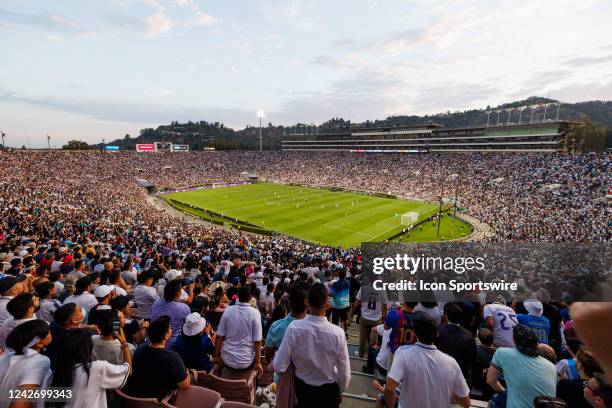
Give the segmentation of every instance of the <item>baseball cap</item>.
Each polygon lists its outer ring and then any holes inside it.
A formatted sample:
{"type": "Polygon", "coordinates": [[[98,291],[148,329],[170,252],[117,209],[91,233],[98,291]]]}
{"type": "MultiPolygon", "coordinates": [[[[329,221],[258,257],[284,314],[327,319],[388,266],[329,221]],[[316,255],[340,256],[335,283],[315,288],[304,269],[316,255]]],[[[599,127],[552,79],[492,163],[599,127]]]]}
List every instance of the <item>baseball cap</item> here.
{"type": "Polygon", "coordinates": [[[94,296],[97,298],[103,298],[109,295],[114,289],[114,285],[101,285],[96,288],[94,292],[94,296]]]}
{"type": "Polygon", "coordinates": [[[0,279],[0,294],[3,294],[9,290],[16,284],[19,282],[17,278],[13,276],[5,276],[4,278],[0,279]]]}
{"type": "Polygon", "coordinates": [[[206,326],[206,321],[198,312],[193,312],[186,316],[185,321],[183,325],[183,334],[189,336],[193,336],[201,333],[206,326]]]}
{"type": "Polygon", "coordinates": [[[543,305],[540,301],[533,299],[529,299],[524,301],[524,306],[530,315],[537,316],[542,316],[543,312],[543,305]]]}
{"type": "Polygon", "coordinates": [[[167,282],[169,282],[181,276],[182,276],[182,271],[174,269],[170,269],[164,276],[167,282]]]}

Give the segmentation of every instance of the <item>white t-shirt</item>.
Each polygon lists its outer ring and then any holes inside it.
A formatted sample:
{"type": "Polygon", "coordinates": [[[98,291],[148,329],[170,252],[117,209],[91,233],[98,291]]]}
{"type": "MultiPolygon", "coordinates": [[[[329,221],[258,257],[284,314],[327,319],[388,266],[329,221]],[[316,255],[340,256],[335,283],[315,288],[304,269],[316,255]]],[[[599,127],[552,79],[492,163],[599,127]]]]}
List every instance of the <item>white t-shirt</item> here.
{"type": "Polygon", "coordinates": [[[35,317],[16,320],[12,318],[12,317],[4,322],[0,328],[0,348],[6,349],[6,342],[8,335],[12,332],[14,328],[22,324],[32,320],[36,320],[36,315],[35,317]]]}
{"type": "Polygon", "coordinates": [[[81,306],[86,312],[88,314],[92,307],[97,306],[98,302],[94,295],[86,291],[79,295],[72,295],[65,299],[63,303],[64,305],[70,303],[75,303],[81,306]]]}
{"type": "Polygon", "coordinates": [[[388,361],[387,362],[389,350],[388,345],[389,340],[392,329],[384,330],[384,324],[379,324],[376,328],[378,335],[382,337],[382,341],[380,345],[379,352],[376,359],[376,362],[378,365],[388,371],[387,365],[388,361]]]}
{"type": "Polygon", "coordinates": [[[13,350],[7,350],[4,354],[0,355],[0,394],[5,397],[9,395],[8,390],[13,389],[17,389],[21,386],[34,384],[43,386],[51,373],[49,358],[32,349],[27,349],[23,355],[15,355],[13,350]]]}
{"type": "Polygon", "coordinates": [[[93,361],[90,366],[89,371],[89,378],[82,366],[77,367],[74,372],[74,379],[72,389],[72,399],[64,406],[68,408],[89,408],[93,407],[100,408],[107,408],[106,389],[115,389],[123,387],[128,377],[129,369],[129,364],[115,365],[105,361],[93,361]]]}
{"type": "Polygon", "coordinates": [[[387,299],[386,292],[383,292],[371,290],[367,299],[362,299],[361,293],[361,287],[356,296],[357,300],[361,301],[361,314],[363,318],[372,321],[379,321],[382,317],[382,305],[387,303],[387,299]]]}
{"type": "Polygon", "coordinates": [[[470,391],[459,366],[455,359],[440,351],[434,345],[428,345],[418,342],[413,345],[402,346],[396,351],[388,377],[400,384],[399,408],[406,408],[412,407],[429,408],[450,407],[452,394],[462,397],[468,396],[470,391]]]}
{"type": "Polygon", "coordinates": [[[505,305],[498,303],[493,303],[485,305],[483,314],[485,319],[492,317],[494,321],[494,342],[497,347],[514,347],[513,332],[513,327],[519,323],[516,317],[516,312],[511,308],[505,305]]]}
{"type": "Polygon", "coordinates": [[[54,321],[54,317],[53,315],[56,310],[61,306],[61,302],[55,299],[41,299],[40,302],[40,309],[36,313],[37,317],[42,320],[47,321],[45,322],[50,323],[54,321]]]}

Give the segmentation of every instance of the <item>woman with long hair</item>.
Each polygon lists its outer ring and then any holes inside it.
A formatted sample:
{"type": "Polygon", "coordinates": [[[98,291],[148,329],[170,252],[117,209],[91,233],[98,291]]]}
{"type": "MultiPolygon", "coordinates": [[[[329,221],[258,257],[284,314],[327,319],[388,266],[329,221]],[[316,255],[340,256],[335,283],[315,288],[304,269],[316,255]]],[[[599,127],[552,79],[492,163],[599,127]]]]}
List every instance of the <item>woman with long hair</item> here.
{"type": "Polygon", "coordinates": [[[55,364],[50,385],[52,387],[72,388],[72,397],[69,402],[52,403],[53,407],[82,408],[96,407],[107,408],[106,390],[122,388],[131,372],[131,354],[121,330],[117,337],[121,344],[124,364],[118,365],[112,364],[107,361],[92,361],[93,342],[91,337],[87,331],[82,329],[73,329],[67,333],[61,346],[55,364]]]}
{"type": "MultiPolygon", "coordinates": [[[[0,395],[7,399],[13,391],[21,389],[35,389],[44,387],[51,373],[49,358],[39,353],[50,343],[52,339],[48,324],[42,320],[31,320],[15,327],[6,340],[7,348],[0,358],[0,395]]],[[[19,407],[31,407],[26,402],[19,407]]]]}

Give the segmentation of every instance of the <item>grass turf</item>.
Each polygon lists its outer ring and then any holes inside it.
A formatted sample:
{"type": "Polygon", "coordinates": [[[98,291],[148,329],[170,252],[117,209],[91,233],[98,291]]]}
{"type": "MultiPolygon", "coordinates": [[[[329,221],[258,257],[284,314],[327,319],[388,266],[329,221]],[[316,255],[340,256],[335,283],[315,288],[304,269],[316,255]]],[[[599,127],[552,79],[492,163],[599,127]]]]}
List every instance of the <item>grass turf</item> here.
{"type": "Polygon", "coordinates": [[[420,221],[437,212],[436,204],[370,196],[337,191],[269,183],[256,183],[246,185],[171,193],[163,197],[199,208],[211,211],[274,231],[308,241],[344,248],[358,246],[361,242],[374,241],[382,241],[399,233],[406,227],[400,223],[401,215],[413,211],[421,213],[420,221]]]}

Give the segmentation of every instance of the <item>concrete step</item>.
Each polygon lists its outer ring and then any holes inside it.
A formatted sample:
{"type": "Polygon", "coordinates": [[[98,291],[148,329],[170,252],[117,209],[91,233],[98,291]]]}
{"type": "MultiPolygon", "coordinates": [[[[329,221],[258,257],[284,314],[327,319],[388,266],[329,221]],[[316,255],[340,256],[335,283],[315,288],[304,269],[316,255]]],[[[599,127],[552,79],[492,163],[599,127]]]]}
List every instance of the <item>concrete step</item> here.
{"type": "Polygon", "coordinates": [[[374,408],[376,405],[376,401],[374,398],[358,395],[348,393],[344,393],[341,405],[342,408],[374,408]]]}
{"type": "Polygon", "coordinates": [[[370,375],[355,371],[351,371],[351,380],[348,388],[346,391],[346,393],[374,398],[376,397],[377,393],[372,384],[374,377],[370,375]]]}
{"type": "Polygon", "coordinates": [[[351,371],[355,371],[360,372],[362,371],[362,367],[367,364],[367,359],[357,357],[353,356],[350,356],[350,363],[351,371]]]}

